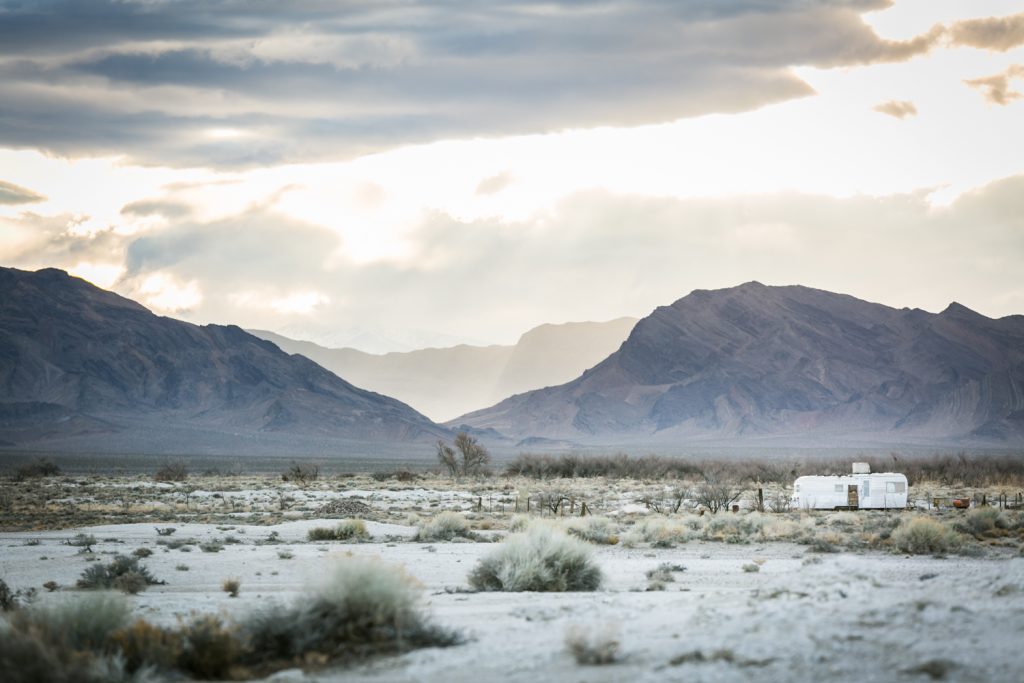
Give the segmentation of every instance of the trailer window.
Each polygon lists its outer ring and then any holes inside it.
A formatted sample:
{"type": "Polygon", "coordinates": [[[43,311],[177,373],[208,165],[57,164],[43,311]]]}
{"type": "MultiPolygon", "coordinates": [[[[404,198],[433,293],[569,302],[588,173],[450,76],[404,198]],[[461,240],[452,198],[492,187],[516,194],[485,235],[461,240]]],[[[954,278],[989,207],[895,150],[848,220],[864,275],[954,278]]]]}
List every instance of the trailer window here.
{"type": "Polygon", "coordinates": [[[840,493],[844,492],[844,487],[842,484],[839,484],[835,485],[834,490],[836,493],[840,493]]]}
{"type": "Polygon", "coordinates": [[[902,482],[887,482],[886,489],[888,493],[905,493],[905,484],[902,482]]]}

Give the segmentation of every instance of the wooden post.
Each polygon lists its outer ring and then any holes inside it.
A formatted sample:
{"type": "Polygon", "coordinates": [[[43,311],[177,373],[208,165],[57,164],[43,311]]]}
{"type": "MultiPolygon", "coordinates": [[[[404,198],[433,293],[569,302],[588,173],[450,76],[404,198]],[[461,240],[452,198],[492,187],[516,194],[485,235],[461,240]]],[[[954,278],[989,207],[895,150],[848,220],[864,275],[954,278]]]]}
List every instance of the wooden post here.
{"type": "Polygon", "coordinates": [[[763,489],[759,487],[757,491],[758,509],[759,513],[764,511],[764,504],[763,489]]]}

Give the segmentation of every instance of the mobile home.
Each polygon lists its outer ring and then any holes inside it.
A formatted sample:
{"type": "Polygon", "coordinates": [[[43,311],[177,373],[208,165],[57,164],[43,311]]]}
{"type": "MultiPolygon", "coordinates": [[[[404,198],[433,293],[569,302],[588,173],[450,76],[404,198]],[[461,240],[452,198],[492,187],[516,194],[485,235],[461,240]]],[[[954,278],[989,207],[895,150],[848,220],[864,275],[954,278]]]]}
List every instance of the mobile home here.
{"type": "Polygon", "coordinates": [[[844,475],[820,476],[800,476],[794,483],[792,507],[796,509],[906,509],[908,494],[907,476],[899,473],[873,473],[858,471],[864,468],[854,467],[855,473],[844,475]]]}

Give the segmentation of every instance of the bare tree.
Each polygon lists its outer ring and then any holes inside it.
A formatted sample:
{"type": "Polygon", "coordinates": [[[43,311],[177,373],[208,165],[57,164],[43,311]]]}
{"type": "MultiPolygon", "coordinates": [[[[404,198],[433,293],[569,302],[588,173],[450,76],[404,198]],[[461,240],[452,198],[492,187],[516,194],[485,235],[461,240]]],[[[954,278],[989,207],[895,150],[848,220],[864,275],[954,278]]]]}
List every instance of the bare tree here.
{"type": "Polygon", "coordinates": [[[703,473],[703,481],[694,489],[694,500],[698,506],[704,506],[712,513],[716,513],[723,508],[727,509],[733,503],[739,499],[743,492],[738,482],[721,470],[708,470],[703,473]]]}
{"type": "Polygon", "coordinates": [[[459,476],[459,465],[455,451],[443,441],[439,440],[437,444],[437,456],[440,464],[446,469],[450,476],[455,477],[459,476]]]}
{"type": "Polygon", "coordinates": [[[667,491],[660,487],[653,490],[648,490],[640,500],[647,508],[657,513],[672,514],[678,513],[684,502],[692,496],[691,490],[684,486],[678,486],[667,491]]]}
{"type": "Polygon", "coordinates": [[[437,446],[437,455],[439,463],[454,477],[479,474],[490,461],[491,457],[487,449],[474,438],[461,431],[454,440],[454,448],[439,440],[437,446]]]}
{"type": "Polygon", "coordinates": [[[458,434],[455,439],[455,446],[461,454],[462,458],[462,470],[464,474],[471,475],[479,474],[484,467],[490,462],[490,455],[486,448],[478,443],[477,439],[463,432],[458,434]]]}
{"type": "Polygon", "coordinates": [[[178,482],[186,480],[188,476],[188,468],[186,464],[183,460],[165,460],[163,464],[154,475],[154,480],[158,482],[178,482]]]}
{"type": "Polygon", "coordinates": [[[299,463],[293,462],[286,472],[282,473],[282,481],[294,483],[303,489],[311,482],[316,481],[319,477],[319,466],[314,463],[299,463]]]}

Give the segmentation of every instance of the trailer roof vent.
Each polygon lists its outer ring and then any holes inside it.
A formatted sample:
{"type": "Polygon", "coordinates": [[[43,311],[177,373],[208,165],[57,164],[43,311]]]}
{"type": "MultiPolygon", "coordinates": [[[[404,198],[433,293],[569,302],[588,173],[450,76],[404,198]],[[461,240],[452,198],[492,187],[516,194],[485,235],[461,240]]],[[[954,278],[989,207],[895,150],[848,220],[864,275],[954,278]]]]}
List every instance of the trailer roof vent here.
{"type": "Polygon", "coordinates": [[[869,463],[865,462],[853,462],[852,465],[852,474],[870,474],[870,467],[869,463]]]}

